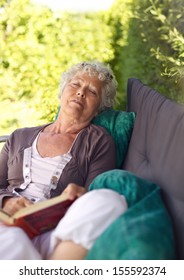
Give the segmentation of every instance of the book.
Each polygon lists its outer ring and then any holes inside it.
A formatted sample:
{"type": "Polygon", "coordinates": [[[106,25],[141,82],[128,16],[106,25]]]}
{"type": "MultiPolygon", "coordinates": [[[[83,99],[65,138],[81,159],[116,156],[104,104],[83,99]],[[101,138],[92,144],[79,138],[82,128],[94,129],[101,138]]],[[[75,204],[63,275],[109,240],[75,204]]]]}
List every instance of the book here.
{"type": "Polygon", "coordinates": [[[32,204],[19,210],[14,214],[12,216],[7,213],[0,208],[0,221],[8,226],[14,226],[22,228],[32,240],[36,236],[48,231],[56,227],[60,220],[65,214],[69,207],[75,200],[69,200],[66,194],[63,194],[56,197],[43,201],[32,204]]]}

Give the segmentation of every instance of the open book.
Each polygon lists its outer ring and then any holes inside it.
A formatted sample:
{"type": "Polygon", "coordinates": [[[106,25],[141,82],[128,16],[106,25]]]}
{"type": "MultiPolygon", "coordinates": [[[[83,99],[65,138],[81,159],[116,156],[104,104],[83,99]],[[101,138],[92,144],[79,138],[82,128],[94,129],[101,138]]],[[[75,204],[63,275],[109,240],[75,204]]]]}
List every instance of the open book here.
{"type": "Polygon", "coordinates": [[[73,203],[73,200],[69,200],[66,195],[63,194],[45,201],[39,202],[18,210],[15,214],[11,216],[1,209],[0,210],[0,221],[9,226],[14,226],[21,227],[28,235],[31,239],[36,236],[52,229],[57,225],[60,220],[65,214],[70,205],[73,203]]]}

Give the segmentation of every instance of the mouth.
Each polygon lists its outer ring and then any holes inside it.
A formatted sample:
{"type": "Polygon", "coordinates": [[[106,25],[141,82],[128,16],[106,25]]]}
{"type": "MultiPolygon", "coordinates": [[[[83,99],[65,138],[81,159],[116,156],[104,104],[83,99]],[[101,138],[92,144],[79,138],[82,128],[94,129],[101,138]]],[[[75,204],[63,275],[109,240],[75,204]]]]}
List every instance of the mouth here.
{"type": "Polygon", "coordinates": [[[80,101],[76,99],[73,99],[70,101],[78,105],[83,108],[84,106],[84,104],[80,101]]]}

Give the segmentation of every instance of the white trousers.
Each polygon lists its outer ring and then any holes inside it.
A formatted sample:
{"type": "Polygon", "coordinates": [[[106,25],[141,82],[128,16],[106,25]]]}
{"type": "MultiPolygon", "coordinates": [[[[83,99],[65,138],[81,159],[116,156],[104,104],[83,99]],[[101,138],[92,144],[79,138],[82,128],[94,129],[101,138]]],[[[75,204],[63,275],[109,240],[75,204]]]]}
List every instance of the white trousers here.
{"type": "Polygon", "coordinates": [[[51,254],[58,243],[65,240],[70,240],[85,247],[88,251],[92,247],[95,241],[115,219],[125,212],[127,208],[127,205],[125,197],[120,195],[116,192],[106,189],[100,189],[91,191],[82,196],[73,203],[65,215],[54,230],[48,232],[38,236],[31,241],[21,228],[13,227],[8,227],[0,223],[0,259],[25,260],[47,259],[50,254],[51,254]]]}

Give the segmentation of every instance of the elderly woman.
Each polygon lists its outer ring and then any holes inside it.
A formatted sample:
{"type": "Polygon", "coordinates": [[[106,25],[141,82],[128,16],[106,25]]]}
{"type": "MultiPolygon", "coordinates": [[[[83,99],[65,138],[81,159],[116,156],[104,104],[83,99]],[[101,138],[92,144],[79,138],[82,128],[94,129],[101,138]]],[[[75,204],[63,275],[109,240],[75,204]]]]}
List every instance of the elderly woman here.
{"type": "MultiPolygon", "coordinates": [[[[12,133],[10,137],[5,144],[0,155],[0,194],[1,208],[10,214],[14,213],[18,210],[29,205],[61,194],[63,191],[69,194],[70,200],[79,197],[85,193],[93,179],[99,174],[108,170],[115,168],[115,146],[112,139],[105,129],[91,124],[91,120],[100,112],[113,106],[116,93],[116,81],[111,69],[98,62],[83,62],[74,66],[62,75],[59,97],[60,101],[60,111],[56,120],[52,123],[36,127],[26,128],[19,129],[12,133]]],[[[51,243],[55,245],[50,246],[50,239],[52,236],[52,231],[37,237],[31,241],[21,229],[13,227],[9,227],[0,224],[0,259],[38,259],[47,258],[49,253],[52,258],[62,258],[59,253],[60,243],[63,240],[58,239],[58,233],[51,243]]],[[[87,249],[80,245],[69,244],[73,253],[76,249],[80,253],[78,258],[84,257],[87,249]]],[[[74,254],[67,258],[75,258],[74,254]]]]}

